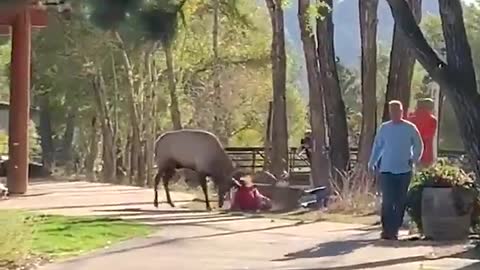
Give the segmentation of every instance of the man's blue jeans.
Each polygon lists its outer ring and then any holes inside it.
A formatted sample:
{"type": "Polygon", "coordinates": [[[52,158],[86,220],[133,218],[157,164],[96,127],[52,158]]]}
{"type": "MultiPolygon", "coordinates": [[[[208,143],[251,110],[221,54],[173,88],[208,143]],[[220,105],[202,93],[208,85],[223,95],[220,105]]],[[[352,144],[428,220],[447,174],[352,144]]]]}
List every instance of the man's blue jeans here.
{"type": "Polygon", "coordinates": [[[381,220],[384,234],[388,236],[397,236],[399,229],[402,225],[407,201],[407,192],[412,176],[411,172],[399,174],[395,174],[382,172],[380,176],[380,184],[382,192],[382,201],[381,220]]]}

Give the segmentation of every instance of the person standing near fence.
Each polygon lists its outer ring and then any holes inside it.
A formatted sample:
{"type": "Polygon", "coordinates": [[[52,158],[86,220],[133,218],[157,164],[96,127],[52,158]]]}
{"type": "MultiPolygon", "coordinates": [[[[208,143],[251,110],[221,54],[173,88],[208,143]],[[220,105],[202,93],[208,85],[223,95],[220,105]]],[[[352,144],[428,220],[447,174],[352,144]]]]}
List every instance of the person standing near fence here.
{"type": "Polygon", "coordinates": [[[300,144],[299,150],[301,150],[296,154],[299,154],[304,151],[307,157],[309,163],[311,164],[311,155],[312,147],[311,130],[307,130],[304,134],[304,137],[301,139],[300,144]]]}
{"type": "Polygon", "coordinates": [[[404,215],[406,204],[408,187],[412,177],[414,166],[420,161],[423,150],[423,145],[421,137],[418,130],[414,124],[408,121],[403,118],[404,113],[402,103],[396,100],[391,100],[389,104],[390,121],[383,123],[380,127],[375,138],[371,155],[368,166],[370,172],[374,173],[378,170],[380,174],[379,180],[382,193],[382,205],[381,214],[382,228],[381,239],[394,240],[398,239],[398,232],[403,222],[404,215]]]}
{"type": "Polygon", "coordinates": [[[434,141],[437,130],[438,122],[437,117],[433,114],[434,104],[434,100],[427,98],[423,99],[419,99],[417,102],[417,106],[415,111],[410,114],[408,120],[414,124],[418,129],[420,133],[424,146],[423,153],[420,163],[422,167],[427,167],[432,166],[435,161],[436,153],[434,153],[434,145],[438,142],[434,141]]]}

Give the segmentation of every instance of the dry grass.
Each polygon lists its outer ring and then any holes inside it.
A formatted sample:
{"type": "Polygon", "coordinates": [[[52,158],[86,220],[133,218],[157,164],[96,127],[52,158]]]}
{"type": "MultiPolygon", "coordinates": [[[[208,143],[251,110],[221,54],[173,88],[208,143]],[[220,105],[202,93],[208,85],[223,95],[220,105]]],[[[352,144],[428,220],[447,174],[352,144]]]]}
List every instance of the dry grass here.
{"type": "Polygon", "coordinates": [[[334,199],[329,204],[327,213],[336,214],[342,214],[358,216],[373,215],[377,212],[379,204],[378,196],[376,196],[376,191],[374,179],[368,175],[365,171],[357,169],[347,173],[341,173],[340,183],[333,183],[333,187],[334,199]]]}
{"type": "Polygon", "coordinates": [[[23,213],[16,211],[0,211],[0,269],[4,268],[13,264],[20,265],[24,263],[28,258],[33,243],[34,225],[33,227],[34,222],[30,216],[25,213],[23,213]]]}
{"type": "MultiPolygon", "coordinates": [[[[283,213],[262,213],[252,215],[269,218],[274,218],[308,222],[327,221],[345,223],[353,223],[358,224],[373,225],[378,223],[379,219],[378,215],[376,214],[379,203],[378,197],[375,195],[376,191],[373,179],[365,174],[356,172],[342,174],[341,185],[334,185],[334,199],[329,205],[328,209],[324,211],[301,209],[294,211],[283,213]]],[[[192,202],[182,205],[182,208],[198,210],[205,210],[205,205],[203,193],[199,187],[195,187],[187,184],[182,180],[171,183],[170,188],[172,190],[191,193],[196,197],[192,202]]],[[[209,192],[209,196],[212,208],[216,209],[217,206],[215,190],[210,185],[209,192]]],[[[245,214],[250,216],[253,214],[245,214]]]]}

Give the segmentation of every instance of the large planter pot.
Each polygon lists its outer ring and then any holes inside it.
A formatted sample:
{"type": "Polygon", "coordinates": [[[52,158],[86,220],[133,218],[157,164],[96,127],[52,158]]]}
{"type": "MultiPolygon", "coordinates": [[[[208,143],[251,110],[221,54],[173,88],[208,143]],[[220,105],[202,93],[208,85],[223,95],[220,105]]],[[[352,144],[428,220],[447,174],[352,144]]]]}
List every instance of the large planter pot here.
{"type": "Polygon", "coordinates": [[[427,238],[438,241],[442,241],[463,240],[468,238],[470,232],[471,218],[471,213],[459,215],[455,207],[455,203],[452,188],[424,188],[422,195],[422,221],[423,233],[427,238]]]}

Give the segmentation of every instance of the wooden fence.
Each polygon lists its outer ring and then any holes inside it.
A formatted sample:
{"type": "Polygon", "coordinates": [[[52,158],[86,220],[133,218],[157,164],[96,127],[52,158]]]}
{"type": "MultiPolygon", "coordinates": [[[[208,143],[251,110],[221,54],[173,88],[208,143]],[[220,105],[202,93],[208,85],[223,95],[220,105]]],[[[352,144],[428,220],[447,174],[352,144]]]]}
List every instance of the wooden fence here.
{"type": "MultiPolygon", "coordinates": [[[[242,169],[252,172],[260,171],[264,169],[265,155],[266,155],[264,147],[227,147],[226,150],[234,162],[242,169]]],[[[288,155],[288,165],[291,173],[304,174],[310,174],[310,165],[305,155],[297,155],[298,148],[294,147],[290,147],[288,155]]],[[[439,150],[439,156],[457,159],[465,155],[465,151],[453,150],[439,150]]],[[[351,157],[350,162],[350,166],[353,167],[357,160],[358,148],[351,148],[350,153],[351,157]]],[[[0,159],[8,159],[7,144],[0,143],[0,159]]],[[[30,159],[37,162],[41,162],[41,155],[37,154],[38,155],[31,155],[30,159]]]]}
{"type": "MultiPolygon", "coordinates": [[[[226,150],[233,160],[239,167],[249,171],[254,172],[262,170],[264,166],[265,156],[265,151],[263,147],[227,147],[226,150]]],[[[289,149],[288,158],[289,156],[288,165],[291,173],[310,173],[310,165],[305,155],[296,155],[298,148],[293,147],[289,149]]],[[[454,150],[439,150],[439,157],[458,158],[466,154],[464,151],[454,150]]],[[[351,148],[350,151],[351,156],[350,163],[351,167],[353,167],[357,160],[358,148],[351,148]]]]}

